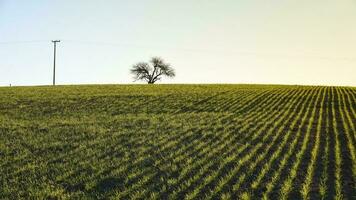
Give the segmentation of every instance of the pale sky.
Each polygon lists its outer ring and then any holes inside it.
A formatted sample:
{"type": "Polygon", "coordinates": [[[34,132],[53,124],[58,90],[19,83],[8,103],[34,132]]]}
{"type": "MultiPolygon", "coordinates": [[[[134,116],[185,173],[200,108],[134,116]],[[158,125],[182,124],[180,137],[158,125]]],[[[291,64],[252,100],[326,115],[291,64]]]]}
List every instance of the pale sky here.
{"type": "Polygon", "coordinates": [[[161,56],[175,68],[177,76],[173,80],[163,79],[162,83],[261,83],[315,85],[343,85],[356,86],[356,0],[181,0],[177,1],[161,0],[6,0],[0,0],[0,86],[11,85],[50,85],[52,80],[53,45],[50,41],[54,39],[62,40],[57,49],[57,84],[112,84],[132,83],[132,77],[129,73],[130,67],[136,62],[149,60],[151,56],[161,56]]]}

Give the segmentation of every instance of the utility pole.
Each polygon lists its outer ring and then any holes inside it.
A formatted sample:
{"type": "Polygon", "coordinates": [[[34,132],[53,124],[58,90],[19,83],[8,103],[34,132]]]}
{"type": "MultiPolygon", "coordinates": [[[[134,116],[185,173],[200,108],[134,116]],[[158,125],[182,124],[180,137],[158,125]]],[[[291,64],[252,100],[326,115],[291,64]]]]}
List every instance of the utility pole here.
{"type": "Polygon", "coordinates": [[[56,76],[55,78],[56,66],[56,43],[61,41],[59,40],[52,40],[52,41],[54,45],[54,55],[53,70],[53,87],[55,84],[55,80],[56,76]]]}

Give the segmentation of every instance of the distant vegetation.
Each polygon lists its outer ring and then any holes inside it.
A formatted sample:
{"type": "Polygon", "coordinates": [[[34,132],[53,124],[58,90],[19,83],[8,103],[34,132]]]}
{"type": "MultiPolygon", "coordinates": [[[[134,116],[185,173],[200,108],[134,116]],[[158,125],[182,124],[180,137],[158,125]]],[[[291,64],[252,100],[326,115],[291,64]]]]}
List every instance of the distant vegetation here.
{"type": "Polygon", "coordinates": [[[356,87],[327,87],[260,85],[125,85],[119,86],[77,86],[0,88],[0,199],[20,199],[47,198],[70,199],[102,198],[125,199],[260,199],[356,199],[356,160],[355,156],[356,134],[356,87]]]}
{"type": "Polygon", "coordinates": [[[138,80],[147,82],[149,84],[153,84],[158,81],[162,79],[161,78],[165,76],[168,77],[175,77],[175,72],[173,68],[167,63],[162,59],[158,57],[153,57],[150,61],[151,65],[148,63],[144,62],[140,62],[134,65],[130,71],[134,76],[134,80],[136,81],[138,80]]]}

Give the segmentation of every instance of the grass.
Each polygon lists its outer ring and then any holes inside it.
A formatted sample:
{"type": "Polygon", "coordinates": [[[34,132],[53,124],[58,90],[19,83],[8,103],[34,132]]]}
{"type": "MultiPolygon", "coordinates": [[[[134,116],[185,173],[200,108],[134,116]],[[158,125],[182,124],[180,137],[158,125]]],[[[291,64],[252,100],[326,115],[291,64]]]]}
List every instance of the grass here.
{"type": "Polygon", "coordinates": [[[0,199],[186,199],[356,199],[356,160],[355,156],[356,134],[356,88],[349,87],[260,85],[95,85],[91,86],[23,87],[5,87],[0,89],[0,199]]]}

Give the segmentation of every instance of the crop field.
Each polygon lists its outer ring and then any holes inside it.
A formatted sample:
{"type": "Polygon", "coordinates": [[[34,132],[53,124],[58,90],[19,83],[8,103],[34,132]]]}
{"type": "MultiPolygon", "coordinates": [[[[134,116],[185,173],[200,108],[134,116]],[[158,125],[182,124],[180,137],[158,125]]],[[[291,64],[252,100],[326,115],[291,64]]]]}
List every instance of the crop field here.
{"type": "Polygon", "coordinates": [[[0,199],[356,199],[356,87],[258,85],[95,85],[91,86],[23,87],[0,87],[0,199]]]}

